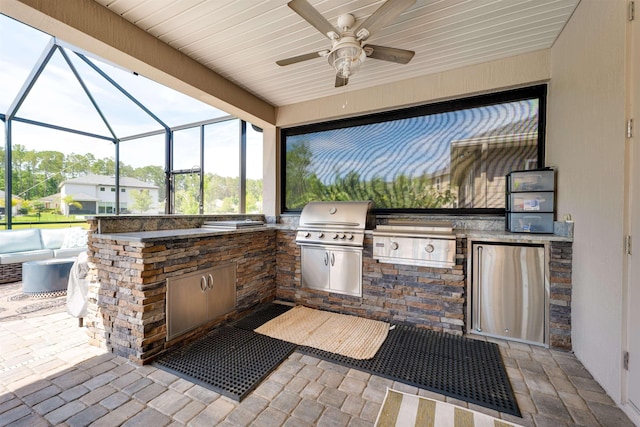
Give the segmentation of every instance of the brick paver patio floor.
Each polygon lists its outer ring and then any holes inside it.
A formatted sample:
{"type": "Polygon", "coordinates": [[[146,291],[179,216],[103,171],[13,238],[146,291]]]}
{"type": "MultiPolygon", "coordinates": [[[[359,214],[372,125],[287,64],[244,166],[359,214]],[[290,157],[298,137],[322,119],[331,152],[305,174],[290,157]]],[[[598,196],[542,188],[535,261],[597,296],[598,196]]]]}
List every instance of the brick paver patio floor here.
{"type": "Polygon", "coordinates": [[[241,403],[237,402],[150,365],[142,367],[88,344],[84,329],[78,326],[78,320],[68,315],[63,305],[48,307],[38,312],[16,313],[15,301],[8,303],[5,298],[0,303],[0,426],[183,426],[347,426],[372,426],[388,387],[460,405],[526,426],[634,426],[572,354],[498,340],[513,388],[524,418],[515,417],[321,360],[295,352],[241,403]]]}

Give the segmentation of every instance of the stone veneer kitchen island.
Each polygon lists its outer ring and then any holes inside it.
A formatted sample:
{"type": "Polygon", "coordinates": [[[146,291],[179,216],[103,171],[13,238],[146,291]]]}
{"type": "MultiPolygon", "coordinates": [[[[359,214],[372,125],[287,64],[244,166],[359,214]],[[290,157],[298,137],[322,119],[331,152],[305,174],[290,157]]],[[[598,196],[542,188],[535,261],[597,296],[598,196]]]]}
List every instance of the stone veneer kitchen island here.
{"type": "MultiPolygon", "coordinates": [[[[91,230],[89,241],[89,314],[85,320],[91,344],[105,347],[114,353],[139,363],[148,363],[164,350],[202,335],[215,324],[239,317],[254,307],[275,299],[275,246],[276,230],[265,226],[234,230],[221,230],[200,228],[204,221],[219,220],[265,219],[260,216],[169,216],[135,217],[122,216],[118,217],[94,217],[89,219],[91,230]],[[236,309],[167,342],[166,305],[167,279],[216,266],[235,264],[236,274],[236,309]]],[[[194,299],[203,297],[195,293],[194,299]]]]}
{"type": "Polygon", "coordinates": [[[236,319],[256,308],[275,299],[322,309],[421,327],[461,335],[466,332],[467,278],[467,241],[488,239],[543,243],[547,249],[549,346],[555,348],[571,350],[571,297],[572,243],[570,238],[552,235],[540,236],[507,233],[502,231],[462,230],[457,231],[456,265],[450,269],[422,267],[381,263],[373,259],[371,252],[371,233],[367,231],[363,259],[363,297],[353,297],[300,287],[300,249],[295,243],[295,225],[280,224],[234,230],[216,230],[200,228],[206,220],[265,220],[261,215],[231,216],[132,216],[94,217],[89,219],[91,230],[89,242],[90,279],[89,314],[85,321],[91,342],[138,363],[147,363],[169,348],[197,338],[217,324],[236,319]],[[193,272],[231,263],[236,266],[236,302],[235,309],[171,340],[167,340],[166,305],[167,279],[180,277],[193,272]]]}

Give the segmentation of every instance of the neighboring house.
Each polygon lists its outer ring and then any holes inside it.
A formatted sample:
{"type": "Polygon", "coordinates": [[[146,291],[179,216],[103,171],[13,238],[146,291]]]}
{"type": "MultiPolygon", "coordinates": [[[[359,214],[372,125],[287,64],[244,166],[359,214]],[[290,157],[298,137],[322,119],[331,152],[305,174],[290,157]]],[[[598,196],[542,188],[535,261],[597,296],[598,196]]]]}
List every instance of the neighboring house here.
{"type": "MultiPolygon", "coordinates": [[[[83,176],[64,181],[60,185],[60,198],[62,202],[62,210],[64,214],[109,214],[116,213],[116,191],[115,180],[114,176],[90,175],[83,176]],[[79,203],[81,207],[77,206],[73,203],[65,203],[66,196],[71,196],[73,202],[79,203]]],[[[151,213],[159,213],[160,209],[158,201],[159,187],[134,178],[126,177],[120,177],[119,198],[120,212],[151,213]],[[136,194],[142,191],[148,191],[151,201],[148,209],[142,212],[134,208],[136,194]]]]}
{"type": "Polygon", "coordinates": [[[61,196],[60,192],[55,194],[51,195],[38,199],[39,200],[37,201],[42,203],[45,209],[52,210],[60,211],[61,209],[61,196]]]}
{"type": "MultiPolygon", "coordinates": [[[[450,174],[451,170],[449,166],[443,167],[430,174],[430,177],[432,182],[431,186],[439,193],[443,193],[448,190],[451,190],[451,178],[450,174]]],[[[456,202],[454,201],[453,203],[442,207],[455,207],[456,202]]]]}
{"type": "Polygon", "coordinates": [[[460,140],[452,141],[450,150],[451,162],[451,168],[454,172],[451,178],[451,186],[458,189],[458,208],[505,208],[505,177],[511,170],[521,170],[537,168],[537,134],[538,120],[526,119],[460,140]],[[489,154],[494,149],[495,153],[489,154]]]}

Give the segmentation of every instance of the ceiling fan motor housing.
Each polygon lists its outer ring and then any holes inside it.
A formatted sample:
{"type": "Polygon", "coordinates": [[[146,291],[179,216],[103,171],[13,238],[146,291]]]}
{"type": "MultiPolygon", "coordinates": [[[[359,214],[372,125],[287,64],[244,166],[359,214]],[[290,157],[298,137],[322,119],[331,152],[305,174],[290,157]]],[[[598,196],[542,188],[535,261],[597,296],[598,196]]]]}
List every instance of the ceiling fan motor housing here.
{"type": "Polygon", "coordinates": [[[355,23],[356,22],[355,17],[351,14],[343,14],[339,16],[337,21],[338,27],[343,32],[347,30],[352,27],[355,23]]]}

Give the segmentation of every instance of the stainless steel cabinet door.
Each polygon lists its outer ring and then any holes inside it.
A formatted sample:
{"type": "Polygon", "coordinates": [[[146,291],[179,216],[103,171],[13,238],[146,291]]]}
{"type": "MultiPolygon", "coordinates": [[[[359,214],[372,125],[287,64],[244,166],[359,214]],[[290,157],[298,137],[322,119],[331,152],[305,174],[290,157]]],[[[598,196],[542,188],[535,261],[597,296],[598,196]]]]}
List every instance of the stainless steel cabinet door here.
{"type": "Polygon", "coordinates": [[[346,294],[358,296],[362,296],[362,252],[358,250],[351,250],[345,249],[343,250],[332,250],[330,253],[330,283],[331,291],[346,294]]]}
{"type": "Polygon", "coordinates": [[[329,291],[329,280],[330,268],[329,264],[330,258],[330,251],[324,248],[306,246],[302,246],[301,251],[301,263],[303,267],[301,273],[301,283],[302,287],[329,291]]]}
{"type": "Polygon", "coordinates": [[[228,313],[234,310],[236,305],[236,263],[228,265],[214,268],[208,271],[207,278],[210,284],[207,294],[208,302],[208,320],[212,320],[218,317],[228,313]]]}
{"type": "Polygon", "coordinates": [[[167,279],[166,311],[167,323],[167,340],[170,340],[200,325],[206,321],[208,316],[207,297],[207,280],[205,272],[198,272],[174,278],[167,279]]]}
{"type": "Polygon", "coordinates": [[[473,246],[473,276],[472,327],[474,332],[516,339],[529,342],[545,343],[546,309],[544,267],[544,248],[535,246],[482,244],[476,242],[473,246]]]}
{"type": "Polygon", "coordinates": [[[167,341],[177,337],[188,331],[200,326],[234,310],[236,303],[236,263],[199,271],[174,278],[167,279],[166,315],[167,319],[167,341]]]}

